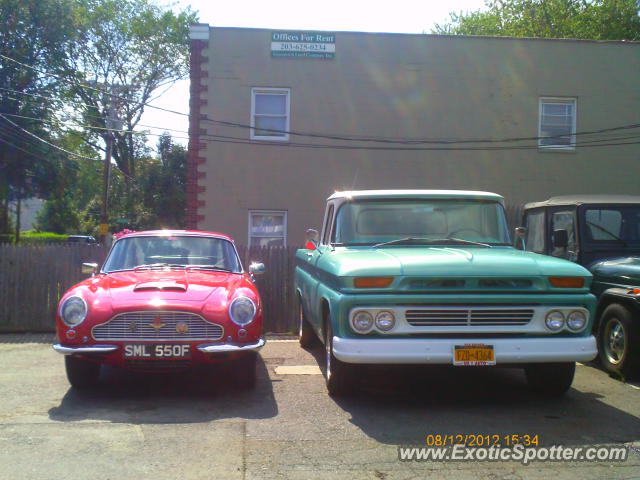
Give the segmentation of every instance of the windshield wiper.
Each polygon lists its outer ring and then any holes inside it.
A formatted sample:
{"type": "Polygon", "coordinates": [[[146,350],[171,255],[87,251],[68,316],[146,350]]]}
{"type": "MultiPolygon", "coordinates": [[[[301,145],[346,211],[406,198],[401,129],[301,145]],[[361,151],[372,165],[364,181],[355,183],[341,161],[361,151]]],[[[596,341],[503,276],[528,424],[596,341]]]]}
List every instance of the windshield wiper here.
{"type": "Polygon", "coordinates": [[[411,245],[473,245],[491,248],[490,244],[472,241],[451,237],[438,239],[413,237],[407,237],[380,243],[373,245],[373,248],[390,245],[400,245],[404,244],[411,245]]]}
{"type": "Polygon", "coordinates": [[[160,268],[186,268],[187,266],[183,264],[179,264],[159,263],[156,263],[152,264],[148,264],[140,265],[135,267],[134,270],[142,270],[160,268]]]}
{"type": "Polygon", "coordinates": [[[586,224],[590,225],[611,236],[611,238],[620,242],[626,247],[627,247],[628,243],[624,240],[600,225],[597,224],[593,222],[586,220],[586,224]]]}
{"type": "Polygon", "coordinates": [[[190,265],[186,266],[186,270],[195,269],[210,270],[215,271],[232,272],[232,270],[227,268],[214,266],[212,265],[190,265]]]}

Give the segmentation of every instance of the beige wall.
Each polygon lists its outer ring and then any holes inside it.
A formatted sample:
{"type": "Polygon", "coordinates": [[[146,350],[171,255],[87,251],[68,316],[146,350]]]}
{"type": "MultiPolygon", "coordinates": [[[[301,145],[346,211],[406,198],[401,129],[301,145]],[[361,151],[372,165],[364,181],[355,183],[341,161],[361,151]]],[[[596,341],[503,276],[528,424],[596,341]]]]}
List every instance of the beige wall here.
{"type": "MultiPolygon", "coordinates": [[[[579,132],[640,122],[640,43],[574,41],[384,34],[336,33],[336,59],[270,58],[270,30],[211,28],[208,55],[204,112],[208,118],[250,124],[251,87],[287,87],[291,89],[291,131],[394,137],[443,138],[488,138],[533,137],[538,135],[538,103],[541,96],[577,97],[577,128],[579,132]]],[[[198,196],[206,205],[198,210],[204,217],[197,227],[230,233],[238,243],[247,243],[247,216],[249,209],[288,210],[288,244],[301,244],[305,227],[320,227],[325,199],[335,190],[381,188],[433,188],[490,190],[504,195],[508,203],[522,203],[570,193],[615,193],[640,194],[640,145],[578,149],[573,152],[527,150],[491,151],[380,151],[316,149],[207,142],[201,153],[208,161],[199,167],[207,176],[199,181],[207,190],[198,196]]],[[[249,139],[249,130],[201,122],[206,133],[249,139]]],[[[305,137],[291,137],[291,142],[349,144],[305,137]]]]}

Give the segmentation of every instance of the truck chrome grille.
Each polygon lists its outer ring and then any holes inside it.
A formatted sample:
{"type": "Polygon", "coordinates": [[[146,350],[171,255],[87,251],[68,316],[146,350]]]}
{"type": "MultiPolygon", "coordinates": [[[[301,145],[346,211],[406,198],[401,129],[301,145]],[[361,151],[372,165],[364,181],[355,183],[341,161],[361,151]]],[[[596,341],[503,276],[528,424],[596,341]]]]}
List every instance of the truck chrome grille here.
{"type": "Polygon", "coordinates": [[[219,340],[224,336],[224,330],[222,326],[208,321],[196,314],[186,312],[168,311],[142,311],[140,312],[129,312],[117,315],[104,323],[93,327],[92,335],[95,340],[104,341],[138,340],[159,341],[219,340]]]}
{"type": "Polygon", "coordinates": [[[530,308],[514,308],[510,307],[500,308],[491,307],[487,308],[476,307],[472,308],[450,307],[434,307],[430,308],[408,309],[405,313],[405,318],[408,323],[413,326],[461,326],[465,327],[482,326],[510,326],[525,325],[534,317],[534,310],[530,308]]]}

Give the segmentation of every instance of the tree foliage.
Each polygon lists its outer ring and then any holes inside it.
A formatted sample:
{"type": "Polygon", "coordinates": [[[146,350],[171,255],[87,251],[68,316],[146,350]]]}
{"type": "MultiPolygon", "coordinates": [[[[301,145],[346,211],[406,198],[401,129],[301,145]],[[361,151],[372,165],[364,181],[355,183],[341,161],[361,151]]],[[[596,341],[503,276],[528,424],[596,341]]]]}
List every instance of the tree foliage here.
{"type": "Polygon", "coordinates": [[[55,78],[41,73],[57,70],[64,65],[69,45],[74,41],[76,31],[73,25],[70,4],[65,0],[0,0],[0,75],[0,112],[5,118],[0,117],[0,233],[9,229],[8,202],[18,196],[22,198],[34,195],[45,196],[52,193],[60,166],[68,160],[65,155],[27,134],[25,129],[50,142],[56,135],[41,122],[20,117],[30,117],[47,121],[52,118],[54,110],[60,106],[58,102],[46,98],[59,92],[59,85],[55,78]],[[9,59],[13,59],[34,68],[29,68],[9,59]]]}
{"type": "MultiPolygon", "coordinates": [[[[79,19],[79,38],[71,52],[66,78],[76,85],[70,89],[70,94],[79,101],[78,108],[83,123],[99,129],[109,127],[109,117],[116,116],[123,121],[124,131],[115,132],[113,156],[119,169],[127,176],[135,177],[135,159],[144,155],[132,132],[139,122],[147,104],[152,101],[161,89],[188,75],[188,56],[189,52],[188,25],[196,20],[196,15],[188,10],[175,14],[146,0],[79,0],[75,17],[79,19]]],[[[88,142],[100,138],[106,141],[108,134],[105,130],[88,129],[85,133],[88,142]]]]}
{"type": "Polygon", "coordinates": [[[450,22],[435,26],[433,33],[444,34],[503,36],[522,37],[567,38],[605,40],[640,40],[640,2],[635,0],[485,0],[486,10],[464,13],[450,13],[450,22]]]}

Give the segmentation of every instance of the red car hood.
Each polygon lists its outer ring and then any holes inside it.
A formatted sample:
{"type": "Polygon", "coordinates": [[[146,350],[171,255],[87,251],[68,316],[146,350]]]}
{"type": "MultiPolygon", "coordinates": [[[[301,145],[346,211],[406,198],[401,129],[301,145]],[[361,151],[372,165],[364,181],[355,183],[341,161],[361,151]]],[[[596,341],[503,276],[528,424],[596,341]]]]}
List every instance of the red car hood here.
{"type": "Polygon", "coordinates": [[[109,274],[104,280],[104,287],[109,293],[114,306],[124,303],[128,304],[140,302],[145,304],[150,300],[159,298],[169,301],[177,300],[182,301],[204,302],[210,295],[220,288],[229,289],[231,283],[236,283],[241,275],[224,272],[218,272],[190,270],[165,270],[161,271],[129,271],[109,274]]]}

